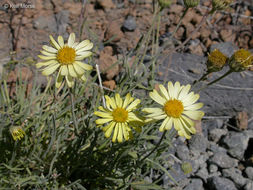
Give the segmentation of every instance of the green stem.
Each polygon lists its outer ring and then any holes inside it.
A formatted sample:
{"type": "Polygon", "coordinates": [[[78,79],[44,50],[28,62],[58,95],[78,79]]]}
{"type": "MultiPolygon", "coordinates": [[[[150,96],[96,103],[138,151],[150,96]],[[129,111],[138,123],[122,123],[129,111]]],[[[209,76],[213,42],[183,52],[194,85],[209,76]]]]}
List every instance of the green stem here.
{"type": "Polygon", "coordinates": [[[156,149],[157,151],[157,149],[160,145],[166,134],[167,130],[165,130],[162,135],[162,136],[157,144],[152,151],[143,158],[142,158],[140,162],[144,161],[144,160],[150,156],[156,149]]]}
{"type": "Polygon", "coordinates": [[[192,86],[196,85],[197,83],[205,79],[210,73],[211,72],[207,72],[198,80],[196,80],[194,81],[192,86]]]}
{"type": "Polygon", "coordinates": [[[71,105],[72,117],[75,130],[75,133],[78,134],[79,134],[78,126],[76,120],[75,112],[74,111],[75,107],[74,100],[74,95],[73,88],[70,88],[69,91],[71,101],[71,105]]]}
{"type": "Polygon", "coordinates": [[[223,75],[217,79],[209,83],[205,86],[204,87],[199,89],[197,92],[199,92],[204,89],[213,84],[219,81],[233,72],[234,71],[230,70],[228,71],[223,75]]]}
{"type": "Polygon", "coordinates": [[[190,8],[186,8],[184,11],[183,15],[181,16],[179,22],[176,27],[176,28],[173,32],[171,36],[172,38],[178,30],[182,22],[182,21],[186,14],[189,9],[190,8]]]}

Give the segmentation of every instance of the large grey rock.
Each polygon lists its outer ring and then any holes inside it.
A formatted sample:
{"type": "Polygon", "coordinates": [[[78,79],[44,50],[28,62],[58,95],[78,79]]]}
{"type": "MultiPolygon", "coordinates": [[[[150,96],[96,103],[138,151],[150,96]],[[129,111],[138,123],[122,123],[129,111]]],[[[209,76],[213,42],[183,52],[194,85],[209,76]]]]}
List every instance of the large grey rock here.
{"type": "Polygon", "coordinates": [[[183,190],[204,190],[203,184],[202,180],[198,179],[191,179],[190,185],[189,183],[183,190]]]}
{"type": "MultiPolygon", "coordinates": [[[[221,80],[216,84],[212,85],[207,88],[200,91],[200,101],[204,103],[203,109],[207,115],[225,115],[230,116],[234,115],[238,112],[244,110],[250,113],[253,113],[253,109],[252,105],[253,99],[252,92],[253,84],[250,78],[251,72],[246,71],[244,76],[239,73],[233,73],[221,80]]],[[[174,53],[166,58],[159,67],[159,71],[163,74],[156,77],[157,81],[161,83],[170,81],[174,82],[178,81],[182,84],[192,84],[193,81],[197,80],[205,73],[206,65],[205,66],[206,58],[204,57],[191,54],[186,54],[174,53]]],[[[208,77],[208,81],[212,81],[216,79],[226,72],[227,72],[228,68],[224,68],[221,72],[214,73],[208,77]]],[[[203,82],[195,86],[193,89],[197,90],[207,83],[203,82]]]]}
{"type": "Polygon", "coordinates": [[[243,160],[245,150],[246,150],[248,145],[249,137],[246,133],[234,132],[229,132],[227,136],[223,139],[223,143],[228,147],[228,153],[234,157],[235,157],[241,160],[242,158],[243,160]]]}
{"type": "MultiPolygon", "coordinates": [[[[68,25],[69,19],[69,11],[67,10],[62,10],[56,14],[57,31],[57,32],[59,32],[57,33],[62,35],[66,34],[66,29],[68,25]]],[[[65,37],[67,37],[66,35],[65,37]]]]}
{"type": "Polygon", "coordinates": [[[219,129],[215,128],[217,129],[213,129],[209,131],[209,136],[208,134],[209,140],[216,142],[218,142],[222,136],[226,135],[228,131],[225,129],[219,129]]]}
{"type": "Polygon", "coordinates": [[[40,16],[37,18],[33,20],[33,26],[35,29],[39,29],[44,30],[44,29],[54,33],[58,32],[57,31],[57,25],[56,21],[54,17],[54,15],[49,15],[45,16],[40,16]]]}
{"type": "Polygon", "coordinates": [[[208,150],[212,151],[214,153],[218,152],[222,152],[227,153],[227,150],[224,148],[219,146],[214,142],[208,141],[208,150]]]}
{"type": "Polygon", "coordinates": [[[182,161],[188,160],[190,159],[190,155],[188,154],[190,153],[188,147],[184,144],[182,145],[178,145],[176,148],[176,156],[182,161]]]}
{"type": "Polygon", "coordinates": [[[136,29],[137,25],[134,17],[130,15],[128,16],[127,17],[123,24],[123,30],[130,31],[134,31],[136,29]]]}
{"type": "Polygon", "coordinates": [[[200,167],[200,168],[195,175],[195,176],[201,178],[206,184],[208,177],[209,179],[208,169],[207,171],[206,164],[200,167]]]}
{"type": "Polygon", "coordinates": [[[197,135],[193,135],[192,137],[189,141],[189,146],[190,150],[196,150],[201,152],[205,152],[207,148],[208,143],[206,138],[204,136],[200,134],[195,134],[197,135]]]}
{"type": "Polygon", "coordinates": [[[238,169],[234,168],[230,168],[228,169],[223,169],[222,172],[223,176],[228,178],[232,180],[236,185],[236,186],[240,188],[244,186],[245,185],[247,181],[246,178],[243,177],[241,171],[238,169]]]}
{"type": "Polygon", "coordinates": [[[237,189],[232,181],[226,178],[220,177],[215,177],[217,176],[210,178],[209,178],[208,182],[210,189],[211,190],[237,190],[237,189]]]}
{"type": "Polygon", "coordinates": [[[247,167],[245,170],[245,172],[246,174],[249,179],[253,180],[253,167],[247,167]]]}
{"type": "Polygon", "coordinates": [[[247,182],[248,183],[244,186],[244,190],[252,190],[253,188],[253,181],[251,181],[247,182]]]}
{"type": "Polygon", "coordinates": [[[211,51],[215,50],[213,49],[217,49],[219,50],[225,55],[228,57],[231,57],[236,50],[238,50],[238,47],[236,46],[231,42],[222,42],[224,43],[220,43],[211,45],[210,50],[211,51]]]}
{"type": "Polygon", "coordinates": [[[238,165],[238,161],[237,160],[230,157],[225,153],[223,152],[218,152],[214,154],[209,160],[210,163],[215,164],[221,168],[229,168],[234,167],[238,165]]]}

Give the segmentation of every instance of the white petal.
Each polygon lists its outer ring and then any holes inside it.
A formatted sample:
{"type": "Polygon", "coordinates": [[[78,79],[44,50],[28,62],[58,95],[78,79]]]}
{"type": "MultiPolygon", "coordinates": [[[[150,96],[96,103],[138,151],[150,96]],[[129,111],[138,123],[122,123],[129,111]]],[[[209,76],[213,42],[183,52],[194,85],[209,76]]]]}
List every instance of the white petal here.
{"type": "Polygon", "coordinates": [[[75,70],[78,74],[79,75],[85,74],[83,73],[85,72],[84,69],[77,64],[74,63],[73,66],[75,70]]]}
{"type": "Polygon", "coordinates": [[[77,56],[76,56],[75,60],[79,61],[84,59],[92,55],[92,52],[88,51],[85,52],[81,54],[83,55],[77,56]]]}
{"type": "Polygon", "coordinates": [[[67,76],[69,72],[68,71],[67,65],[64,65],[62,66],[61,75],[66,76],[67,76]]]}
{"type": "Polygon", "coordinates": [[[69,74],[73,77],[77,77],[77,73],[76,73],[72,64],[69,64],[68,67],[69,74]]]}
{"type": "Polygon", "coordinates": [[[190,105],[195,103],[199,98],[199,94],[191,94],[191,92],[189,96],[188,96],[183,100],[182,100],[184,107],[186,107],[190,105]]]}
{"type": "Polygon", "coordinates": [[[58,42],[61,47],[65,46],[64,45],[64,40],[62,36],[58,36],[58,42]]]}
{"type": "Polygon", "coordinates": [[[92,66],[79,61],[75,61],[74,64],[77,64],[84,69],[89,71],[90,70],[94,69],[93,68],[92,66]]]}
{"type": "Polygon", "coordinates": [[[177,81],[174,86],[174,97],[177,99],[181,89],[180,83],[177,81]]]}
{"type": "Polygon", "coordinates": [[[165,129],[165,127],[167,123],[169,120],[168,116],[162,123],[159,129],[160,132],[163,132],[165,129]]]}
{"type": "Polygon", "coordinates": [[[85,40],[83,41],[76,46],[75,49],[78,50],[90,44],[91,42],[89,40],[85,40]]]}
{"type": "Polygon", "coordinates": [[[193,104],[183,108],[185,109],[183,110],[191,110],[194,111],[192,110],[197,110],[203,107],[203,103],[195,103],[197,104],[193,104]]]}
{"type": "Polygon", "coordinates": [[[166,99],[160,96],[156,90],[152,90],[154,91],[149,93],[149,94],[152,99],[158,103],[162,105],[164,105],[166,103],[166,99]]]}
{"type": "Polygon", "coordinates": [[[131,97],[130,93],[128,93],[125,98],[122,108],[126,108],[126,106],[130,104],[130,103],[135,99],[131,97]]]}
{"type": "Polygon", "coordinates": [[[109,123],[111,124],[107,124],[109,125],[105,127],[108,129],[103,129],[105,132],[105,137],[108,138],[110,137],[112,133],[116,123],[114,122],[109,123]]]}
{"type": "Polygon", "coordinates": [[[40,62],[36,64],[36,68],[39,68],[45,66],[52,65],[54,65],[59,62],[56,60],[50,60],[45,62],[40,62]]]}
{"type": "Polygon", "coordinates": [[[58,51],[58,50],[52,47],[45,45],[43,45],[42,48],[48,52],[53,53],[57,53],[58,51]]]}
{"type": "Polygon", "coordinates": [[[54,40],[54,39],[50,34],[49,38],[50,36],[50,41],[53,46],[57,49],[59,50],[61,48],[58,43],[54,40]]]}
{"type": "Polygon", "coordinates": [[[52,56],[48,56],[38,55],[39,58],[45,60],[55,60],[56,59],[56,55],[52,56]]]}
{"type": "Polygon", "coordinates": [[[131,103],[126,109],[127,111],[131,111],[136,108],[136,107],[141,101],[138,99],[137,99],[131,103]]]}
{"type": "Polygon", "coordinates": [[[62,67],[61,67],[57,75],[56,82],[55,84],[57,89],[58,88],[61,86],[63,80],[63,76],[60,74],[61,72],[62,67]]]}
{"type": "Polygon", "coordinates": [[[71,33],[68,39],[68,46],[71,47],[72,47],[75,42],[75,34],[73,33],[71,33]]]}
{"type": "Polygon", "coordinates": [[[93,48],[93,43],[89,43],[88,45],[80,49],[79,48],[77,52],[76,52],[78,55],[85,51],[90,50],[93,48]]]}
{"type": "Polygon", "coordinates": [[[166,98],[168,101],[170,99],[169,95],[166,89],[163,85],[159,85],[159,87],[164,98],[166,98]]]}
{"type": "Polygon", "coordinates": [[[118,93],[116,93],[115,98],[116,103],[117,107],[120,107],[121,109],[123,102],[123,101],[118,93]]]}
{"type": "Polygon", "coordinates": [[[191,86],[189,83],[188,85],[183,88],[180,93],[178,97],[179,100],[182,100],[186,97],[190,90],[191,86]]]}
{"type": "Polygon", "coordinates": [[[174,90],[175,92],[174,87],[171,81],[169,82],[168,83],[168,92],[169,96],[171,99],[175,99],[175,95],[174,90]]]}
{"type": "Polygon", "coordinates": [[[118,135],[119,127],[119,123],[116,123],[116,125],[114,130],[113,139],[112,137],[112,142],[116,142],[117,137],[118,135]]]}
{"type": "Polygon", "coordinates": [[[204,112],[200,111],[184,111],[183,114],[184,114],[190,118],[194,120],[201,120],[204,115],[204,112]]]}
{"type": "Polygon", "coordinates": [[[53,57],[57,55],[54,53],[50,53],[46,51],[41,50],[40,52],[44,55],[46,56],[50,56],[53,57]]]}
{"type": "Polygon", "coordinates": [[[61,64],[57,64],[55,65],[49,66],[44,69],[43,68],[42,74],[47,76],[52,74],[53,72],[57,70],[57,69],[60,65],[61,64]]]}
{"type": "Polygon", "coordinates": [[[67,82],[68,87],[70,87],[71,88],[74,84],[73,78],[69,75],[65,76],[65,78],[67,82]]]}

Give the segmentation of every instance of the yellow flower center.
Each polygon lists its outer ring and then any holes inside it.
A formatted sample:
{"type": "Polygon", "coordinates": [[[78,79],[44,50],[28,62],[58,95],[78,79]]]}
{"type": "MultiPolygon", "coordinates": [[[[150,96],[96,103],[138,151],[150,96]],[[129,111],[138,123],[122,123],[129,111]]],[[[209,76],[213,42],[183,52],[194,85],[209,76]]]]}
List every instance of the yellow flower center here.
{"type": "Polygon", "coordinates": [[[180,117],[183,111],[184,111],[184,107],[181,101],[174,99],[175,100],[170,100],[165,103],[164,108],[165,113],[169,116],[176,118],[180,117]]]}
{"type": "Polygon", "coordinates": [[[66,65],[71,64],[75,61],[76,53],[75,49],[71,48],[67,46],[66,46],[62,48],[58,51],[57,57],[57,61],[58,59],[59,63],[66,65]]]}
{"type": "Polygon", "coordinates": [[[252,64],[253,62],[253,57],[249,51],[242,49],[239,50],[234,53],[234,55],[235,61],[242,65],[242,66],[246,68],[252,64]]]}
{"type": "Polygon", "coordinates": [[[227,58],[224,54],[223,56],[223,52],[222,54],[219,50],[216,49],[208,55],[208,67],[210,68],[215,67],[215,69],[220,69],[226,64],[227,58]]]}
{"type": "Polygon", "coordinates": [[[112,113],[113,119],[114,121],[119,122],[125,122],[128,118],[128,111],[124,110],[126,109],[121,108],[118,108],[114,109],[112,113]]]}

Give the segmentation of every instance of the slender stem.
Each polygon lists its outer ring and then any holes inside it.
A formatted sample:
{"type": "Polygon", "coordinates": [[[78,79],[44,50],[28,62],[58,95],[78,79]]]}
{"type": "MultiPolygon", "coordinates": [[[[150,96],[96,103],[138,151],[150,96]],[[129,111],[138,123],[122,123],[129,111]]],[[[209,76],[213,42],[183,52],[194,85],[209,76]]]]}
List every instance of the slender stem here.
{"type": "Polygon", "coordinates": [[[70,88],[69,91],[71,102],[71,106],[72,116],[73,122],[75,129],[76,134],[79,134],[78,126],[76,120],[75,112],[74,111],[75,107],[74,100],[74,95],[73,88],[70,88]]]}
{"type": "Polygon", "coordinates": [[[206,12],[204,16],[203,15],[202,19],[198,25],[194,30],[182,44],[174,49],[172,52],[173,52],[185,46],[186,43],[192,38],[193,34],[195,34],[200,28],[204,22],[205,20],[206,22],[207,17],[209,13],[210,12],[206,12]]]}
{"type": "Polygon", "coordinates": [[[199,82],[205,79],[207,76],[208,74],[209,76],[210,72],[207,72],[203,75],[202,76],[199,80],[195,80],[193,83],[193,86],[197,84],[199,82]]]}
{"type": "Polygon", "coordinates": [[[156,45],[155,52],[157,53],[159,46],[159,36],[160,28],[161,16],[161,12],[163,11],[159,10],[158,15],[157,31],[156,34],[156,45]]]}
{"type": "Polygon", "coordinates": [[[171,36],[172,38],[178,30],[182,22],[182,21],[186,14],[189,9],[190,8],[186,8],[183,13],[181,17],[180,18],[179,22],[176,27],[176,28],[173,32],[171,36]]]}
{"type": "Polygon", "coordinates": [[[209,83],[205,86],[204,87],[199,89],[197,92],[199,92],[204,89],[213,84],[219,81],[233,72],[234,71],[230,70],[228,71],[223,75],[217,79],[209,83]]]}
{"type": "Polygon", "coordinates": [[[162,135],[162,136],[157,144],[152,151],[143,158],[142,158],[140,162],[144,161],[144,160],[150,156],[156,149],[157,151],[157,149],[160,145],[166,134],[167,130],[165,130],[162,135]]]}
{"type": "Polygon", "coordinates": [[[223,75],[217,79],[207,84],[207,86],[209,86],[217,82],[225,77],[233,72],[234,71],[230,70],[223,75]]]}

